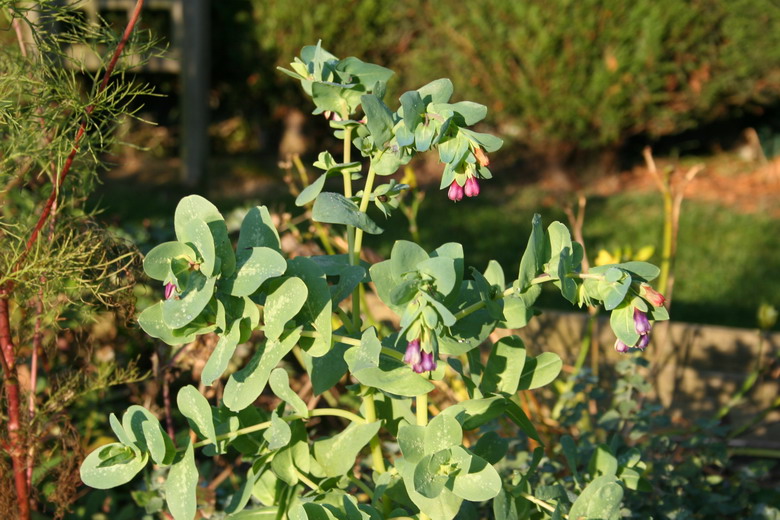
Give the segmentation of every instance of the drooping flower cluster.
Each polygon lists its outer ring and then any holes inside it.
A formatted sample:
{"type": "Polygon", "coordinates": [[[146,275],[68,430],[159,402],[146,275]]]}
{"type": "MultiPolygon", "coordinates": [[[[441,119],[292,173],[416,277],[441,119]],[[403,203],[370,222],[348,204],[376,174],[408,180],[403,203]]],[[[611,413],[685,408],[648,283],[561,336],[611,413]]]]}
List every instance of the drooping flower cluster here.
{"type": "Polygon", "coordinates": [[[419,339],[408,342],[403,361],[408,364],[411,365],[414,372],[419,374],[420,373],[434,370],[437,368],[437,364],[432,353],[423,351],[422,352],[419,339]]]}
{"type": "MultiPolygon", "coordinates": [[[[635,330],[640,336],[639,340],[633,347],[642,350],[646,348],[650,340],[650,334],[652,326],[649,321],[646,313],[634,307],[634,322],[635,330]]],[[[615,350],[620,353],[627,353],[632,347],[618,339],[614,346],[615,350]]]]}
{"type": "MultiPolygon", "coordinates": [[[[478,174],[475,169],[470,169],[467,173],[467,177],[462,187],[457,180],[453,180],[448,190],[448,198],[455,202],[461,201],[465,195],[467,197],[477,197],[480,193],[480,187],[478,179],[478,174]]],[[[490,163],[488,156],[479,146],[475,146],[472,153],[482,167],[487,167],[490,163]]]]}

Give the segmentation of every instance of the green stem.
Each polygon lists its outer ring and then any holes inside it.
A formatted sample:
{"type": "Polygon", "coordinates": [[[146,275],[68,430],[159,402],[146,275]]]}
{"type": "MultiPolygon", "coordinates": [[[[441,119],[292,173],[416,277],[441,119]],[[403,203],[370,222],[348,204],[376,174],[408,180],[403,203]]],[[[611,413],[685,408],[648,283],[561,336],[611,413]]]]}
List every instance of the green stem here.
{"type": "MultiPolygon", "coordinates": [[[[554,512],[556,508],[550,504],[527,493],[523,492],[519,492],[517,495],[551,512],[554,512]]],[[[568,519],[568,516],[564,514],[563,517],[568,519]]]]}
{"type": "MultiPolygon", "coordinates": [[[[455,314],[455,319],[460,319],[472,313],[485,307],[487,303],[486,301],[482,300],[467,307],[455,314]]],[[[600,280],[604,279],[604,275],[583,273],[571,273],[567,274],[567,278],[592,279],[600,280]]],[[[531,280],[529,285],[537,285],[543,283],[557,280],[557,278],[553,278],[546,274],[543,274],[531,280]]],[[[497,299],[505,298],[514,294],[516,290],[512,287],[508,287],[497,299]]]]}
{"type": "MultiPolygon", "coordinates": [[[[386,470],[379,437],[376,435],[370,440],[370,445],[374,470],[380,473],[386,472],[386,470]]],[[[362,387],[364,394],[363,402],[365,414],[365,421],[368,423],[372,423],[377,421],[375,402],[373,394],[364,387],[362,387]]]]}
{"type": "MultiPolygon", "coordinates": [[[[372,194],[375,177],[375,173],[373,167],[369,167],[369,170],[359,208],[360,212],[364,213],[367,211],[371,193],[372,194]]],[[[357,258],[359,258],[362,246],[363,233],[363,229],[357,229],[355,233],[355,242],[353,251],[357,258]]]]}
{"type": "MultiPolygon", "coordinates": [[[[365,424],[367,420],[349,411],[333,408],[319,408],[310,411],[308,416],[296,415],[283,416],[281,419],[287,422],[291,422],[295,420],[327,416],[342,417],[358,424],[365,424]]],[[[267,421],[239,429],[233,432],[218,435],[213,439],[206,439],[198,442],[193,445],[194,448],[205,446],[215,442],[263,430],[271,426],[271,421],[267,421]]],[[[178,451],[184,451],[183,448],[178,451]]]]}
{"type": "Polygon", "coordinates": [[[373,501],[374,493],[364,482],[357,478],[351,473],[348,477],[350,481],[354,484],[365,493],[368,495],[369,499],[373,501]]]}
{"type": "MultiPolygon", "coordinates": [[[[344,128],[343,153],[343,161],[345,164],[351,162],[351,139],[352,127],[344,128]]],[[[345,197],[350,198],[352,197],[352,190],[351,173],[342,171],[344,187],[344,193],[345,197]]]]}
{"type": "Polygon", "coordinates": [[[731,455],[738,455],[755,457],[766,458],[780,458],[780,450],[773,449],[753,448],[731,448],[727,451],[729,451],[731,455]]]}
{"type": "MultiPolygon", "coordinates": [[[[337,335],[333,334],[332,337],[333,341],[350,345],[357,346],[361,345],[361,340],[353,338],[347,336],[337,335]]],[[[321,336],[317,331],[301,331],[301,337],[318,338],[321,336]]]]}
{"type": "Polygon", "coordinates": [[[302,473],[296,468],[293,465],[292,467],[298,479],[314,491],[319,491],[320,489],[318,485],[312,481],[302,473]]]}
{"type": "Polygon", "coordinates": [[[428,395],[426,392],[425,394],[421,394],[416,397],[416,413],[417,425],[422,426],[427,426],[428,422],[428,395]]]}

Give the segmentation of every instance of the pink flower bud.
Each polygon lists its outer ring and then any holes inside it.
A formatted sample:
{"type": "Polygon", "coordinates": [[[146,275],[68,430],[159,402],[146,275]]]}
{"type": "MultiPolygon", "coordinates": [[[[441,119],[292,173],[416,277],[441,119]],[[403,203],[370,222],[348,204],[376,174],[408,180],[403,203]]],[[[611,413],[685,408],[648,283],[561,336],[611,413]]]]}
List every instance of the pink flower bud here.
{"type": "Polygon", "coordinates": [[[490,162],[489,158],[485,152],[479,147],[475,147],[474,154],[476,158],[481,166],[485,167],[489,166],[490,162]]]}
{"type": "Polygon", "coordinates": [[[403,360],[406,363],[414,366],[420,364],[421,360],[420,343],[418,339],[408,342],[408,343],[403,360]]]}
{"type": "Polygon", "coordinates": [[[475,197],[479,195],[480,189],[478,181],[476,177],[469,177],[466,181],[464,188],[464,192],[466,196],[471,197],[475,197]]]}
{"type": "Polygon", "coordinates": [[[458,185],[457,181],[453,181],[449,188],[448,193],[448,198],[453,201],[457,202],[462,200],[464,195],[464,188],[458,185]]]}
{"type": "Polygon", "coordinates": [[[164,296],[166,300],[167,300],[171,299],[174,295],[176,290],[176,286],[172,283],[167,283],[164,288],[164,296]]]}
{"type": "Polygon", "coordinates": [[[663,306],[666,300],[664,296],[660,293],[654,289],[647,283],[642,283],[640,286],[640,295],[652,305],[655,307],[659,307],[663,306]]]}
{"type": "Polygon", "coordinates": [[[648,346],[650,339],[650,333],[648,333],[640,336],[639,342],[637,343],[636,348],[640,348],[638,349],[643,350],[648,346]]]}
{"type": "Polygon", "coordinates": [[[634,307],[634,319],[635,329],[638,334],[643,335],[649,333],[651,329],[651,325],[647,317],[646,313],[634,307]]]}
{"type": "Polygon", "coordinates": [[[615,341],[614,348],[618,353],[625,353],[629,352],[630,347],[619,339],[615,341]]]}

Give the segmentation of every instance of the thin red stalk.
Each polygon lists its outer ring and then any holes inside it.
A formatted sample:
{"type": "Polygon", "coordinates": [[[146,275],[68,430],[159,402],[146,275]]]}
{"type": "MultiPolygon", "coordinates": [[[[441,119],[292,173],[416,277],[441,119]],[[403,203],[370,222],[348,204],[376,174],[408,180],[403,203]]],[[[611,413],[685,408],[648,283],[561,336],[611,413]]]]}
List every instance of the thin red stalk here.
{"type": "MultiPolygon", "coordinates": [[[[47,202],[27,242],[24,253],[18,262],[22,261],[31,248],[50,213],[58,192],[69,172],[80,146],[80,142],[86,130],[87,120],[96,107],[94,103],[86,108],[86,117],[82,120],[73,142],[73,146],[58,176],[57,181],[47,202]]],[[[124,48],[136,24],[145,0],[137,0],[135,7],[120,41],[107,67],[97,93],[99,95],[105,89],[124,48]]]]}
{"type": "MultiPolygon", "coordinates": [[[[36,316],[32,347],[30,374],[30,378],[29,401],[28,406],[30,423],[35,416],[36,406],[36,394],[38,367],[38,355],[42,345],[41,316],[43,312],[43,289],[40,289],[36,306],[36,316]]],[[[33,443],[30,443],[27,461],[27,484],[30,489],[32,485],[32,477],[35,455],[35,447],[33,443]]]]}
{"type": "Polygon", "coordinates": [[[2,365],[4,373],[4,382],[8,412],[7,410],[8,420],[7,428],[8,434],[8,451],[12,461],[15,487],[17,497],[18,519],[23,520],[30,520],[29,488],[27,484],[25,458],[23,443],[20,433],[20,392],[15,363],[14,350],[10,329],[8,293],[3,289],[0,293],[0,346],[3,352],[2,359],[2,365]]]}
{"type": "MultiPolygon", "coordinates": [[[[30,520],[30,500],[24,451],[20,431],[20,412],[21,408],[19,386],[16,370],[15,349],[11,338],[9,303],[14,284],[10,282],[0,289],[0,347],[2,351],[2,364],[8,409],[8,451],[12,460],[19,520],[30,520]]],[[[60,172],[57,176],[50,196],[26,244],[24,252],[12,268],[12,272],[16,272],[30,251],[54,206],[58,192],[71,168],[80,146],[80,142],[86,130],[87,120],[96,107],[94,103],[87,107],[85,117],[81,122],[73,142],[73,146],[60,172]]],[[[135,7],[120,41],[107,67],[97,93],[100,94],[105,89],[124,48],[139,18],[144,0],[137,0],[135,7]]]]}

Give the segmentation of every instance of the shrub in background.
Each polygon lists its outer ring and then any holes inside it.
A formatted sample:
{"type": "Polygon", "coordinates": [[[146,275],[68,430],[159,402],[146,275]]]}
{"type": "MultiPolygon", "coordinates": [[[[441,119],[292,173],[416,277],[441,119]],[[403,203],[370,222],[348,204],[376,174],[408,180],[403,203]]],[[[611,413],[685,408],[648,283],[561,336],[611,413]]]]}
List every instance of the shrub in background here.
{"type": "MultiPolygon", "coordinates": [[[[251,23],[257,44],[247,55],[280,65],[304,43],[318,37],[336,53],[361,55],[399,70],[403,78],[393,95],[423,82],[426,77],[450,77],[464,98],[479,96],[492,111],[489,123],[503,125],[502,132],[543,154],[561,156],[577,150],[614,148],[634,134],[658,137],[677,133],[715,119],[736,115],[776,102],[780,93],[780,12],[771,0],[698,0],[690,2],[647,0],[626,3],[619,0],[569,0],[509,2],[494,0],[478,2],[442,3],[405,0],[393,3],[324,1],[313,5],[304,1],[282,2],[251,1],[251,23]]],[[[259,99],[293,100],[288,85],[266,75],[255,84],[261,89],[259,99]]],[[[240,15],[249,20],[246,3],[240,15]]]]}

